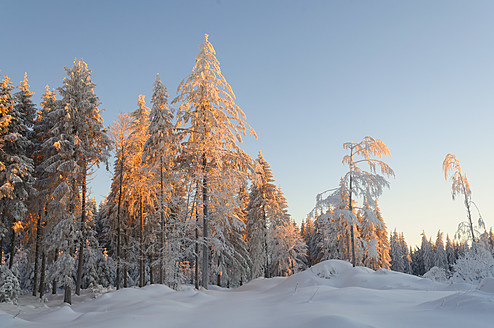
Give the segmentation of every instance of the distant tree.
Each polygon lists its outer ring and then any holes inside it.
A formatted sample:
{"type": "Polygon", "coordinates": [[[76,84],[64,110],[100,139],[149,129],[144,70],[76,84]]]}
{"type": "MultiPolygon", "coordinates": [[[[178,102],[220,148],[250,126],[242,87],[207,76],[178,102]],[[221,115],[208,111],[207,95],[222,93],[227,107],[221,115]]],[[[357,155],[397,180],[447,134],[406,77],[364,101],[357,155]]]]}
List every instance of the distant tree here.
{"type": "Polygon", "coordinates": [[[439,232],[438,230],[437,237],[434,247],[435,253],[435,261],[434,265],[437,267],[447,270],[449,269],[448,267],[448,263],[447,254],[444,246],[443,239],[443,234],[440,230],[439,232]]]}

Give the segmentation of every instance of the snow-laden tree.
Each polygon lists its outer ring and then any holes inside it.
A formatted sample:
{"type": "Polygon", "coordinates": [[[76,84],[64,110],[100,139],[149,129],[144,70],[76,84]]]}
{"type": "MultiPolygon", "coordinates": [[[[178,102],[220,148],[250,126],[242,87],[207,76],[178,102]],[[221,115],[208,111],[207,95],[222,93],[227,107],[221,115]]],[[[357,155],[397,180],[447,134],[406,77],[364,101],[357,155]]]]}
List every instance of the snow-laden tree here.
{"type": "MultiPolygon", "coordinates": [[[[462,222],[459,224],[456,236],[459,238],[469,236],[474,244],[477,240],[475,234],[474,225],[472,219],[472,204],[476,207],[475,203],[471,200],[471,191],[466,174],[462,173],[460,164],[455,155],[447,154],[443,163],[443,171],[446,180],[450,179],[452,183],[452,196],[453,200],[459,195],[464,195],[464,202],[467,212],[467,217],[468,221],[462,222]]],[[[479,211],[478,228],[485,230],[485,224],[479,211]]],[[[478,230],[476,234],[480,234],[478,230]]]]}
{"type": "Polygon", "coordinates": [[[268,230],[271,223],[279,216],[280,208],[277,198],[277,190],[270,165],[264,158],[260,151],[258,157],[255,161],[255,178],[252,184],[247,209],[247,237],[249,248],[249,252],[253,263],[252,270],[252,278],[256,278],[264,274],[265,277],[269,277],[269,257],[270,251],[268,248],[268,230]]]}
{"type": "MultiPolygon", "coordinates": [[[[349,154],[345,155],[342,162],[347,165],[349,169],[344,178],[348,186],[349,194],[348,210],[352,214],[352,196],[360,196],[370,203],[375,203],[377,199],[382,193],[384,187],[389,187],[389,184],[385,177],[395,176],[390,166],[380,159],[384,156],[390,156],[390,152],[387,146],[380,140],[368,136],[358,143],[350,142],[344,143],[343,148],[348,150],[349,154]],[[360,165],[367,165],[367,170],[363,169],[360,165]]],[[[355,217],[350,224],[351,239],[352,251],[352,263],[355,267],[356,260],[355,255],[355,245],[354,228],[357,223],[356,218],[355,217]]]]}
{"type": "Polygon", "coordinates": [[[438,231],[436,241],[434,247],[435,258],[434,262],[434,266],[447,270],[449,269],[448,266],[448,261],[446,251],[444,246],[443,237],[443,233],[440,231],[438,231]]]}
{"type": "Polygon", "coordinates": [[[181,82],[177,89],[177,96],[172,103],[179,103],[177,118],[177,126],[181,132],[182,150],[182,157],[196,177],[201,173],[203,231],[202,236],[204,240],[202,252],[202,276],[203,286],[207,289],[209,277],[209,212],[209,192],[212,188],[209,176],[215,175],[213,171],[230,170],[238,172],[238,178],[244,179],[243,170],[237,170],[238,167],[250,166],[252,159],[238,146],[242,141],[242,137],[248,134],[255,135],[254,131],[245,121],[245,116],[241,109],[235,104],[235,95],[221,72],[219,63],[215,56],[215,51],[206,34],[205,39],[196,58],[192,73],[181,82]]]}
{"type": "Polygon", "coordinates": [[[376,202],[374,208],[375,220],[377,221],[376,230],[377,241],[378,263],[378,268],[390,269],[390,263],[391,259],[389,254],[390,248],[387,229],[379,207],[377,201],[376,202]]]}
{"type": "Polygon", "coordinates": [[[166,268],[165,262],[167,255],[176,259],[170,259],[172,263],[178,263],[177,253],[166,254],[166,242],[168,237],[177,235],[171,233],[171,228],[177,218],[176,208],[173,204],[179,196],[180,184],[178,172],[176,168],[176,160],[178,156],[178,140],[175,130],[175,125],[173,122],[173,113],[171,109],[168,105],[168,95],[167,90],[161,81],[159,74],[157,74],[156,79],[153,85],[152,106],[150,113],[150,123],[148,127],[147,133],[149,137],[144,146],[143,160],[152,174],[152,181],[158,188],[158,199],[160,221],[159,238],[158,250],[159,254],[159,283],[164,283],[166,268]]]}
{"type": "Polygon", "coordinates": [[[463,256],[459,257],[456,263],[453,267],[454,273],[453,280],[460,281],[465,281],[471,283],[479,283],[485,278],[490,277],[494,277],[494,259],[491,253],[482,247],[475,246],[475,243],[463,256]]]}
{"type": "Polygon", "coordinates": [[[102,210],[105,221],[104,225],[108,228],[107,234],[110,240],[110,244],[115,252],[114,256],[116,263],[116,277],[115,281],[117,290],[121,287],[122,255],[121,249],[122,241],[122,224],[128,221],[123,218],[125,213],[127,213],[123,207],[125,202],[125,198],[128,192],[131,167],[130,161],[131,155],[131,146],[129,137],[131,132],[131,117],[126,114],[119,114],[118,117],[110,127],[110,136],[115,152],[115,160],[113,176],[109,194],[103,206],[102,210]]]}
{"type": "Polygon", "coordinates": [[[422,235],[421,248],[424,265],[424,273],[428,271],[433,267],[435,266],[435,260],[434,247],[433,243],[429,240],[427,238],[424,231],[423,231],[422,235]]]}
{"type": "Polygon", "coordinates": [[[131,114],[131,122],[129,139],[131,152],[130,155],[130,169],[128,195],[126,196],[129,212],[132,216],[136,225],[134,226],[138,232],[138,241],[136,248],[138,251],[139,285],[142,288],[145,284],[145,265],[147,256],[146,245],[152,236],[148,233],[152,221],[150,215],[155,214],[155,185],[151,183],[152,179],[152,173],[146,167],[142,161],[145,143],[149,138],[148,132],[150,110],[145,104],[145,100],[143,95],[139,95],[137,107],[131,114]]]}
{"type": "Polygon", "coordinates": [[[74,140],[73,147],[73,156],[76,166],[77,175],[76,182],[80,189],[81,213],[80,225],[81,237],[78,254],[78,262],[76,288],[76,294],[80,295],[80,290],[82,278],[82,272],[84,245],[86,241],[86,209],[87,187],[87,177],[91,174],[91,170],[95,165],[98,166],[102,163],[107,163],[111,144],[103,124],[103,120],[100,115],[99,100],[94,91],[95,84],[91,81],[91,75],[92,71],[88,69],[87,64],[82,60],[75,59],[72,68],[65,67],[68,76],[63,79],[63,86],[58,89],[67,113],[65,123],[65,127],[72,136],[74,140]]]}
{"type": "Polygon", "coordinates": [[[0,264],[0,303],[4,302],[9,303],[17,304],[17,299],[21,292],[20,288],[20,284],[18,279],[14,273],[9,269],[7,265],[0,264]]]}
{"type": "Polygon", "coordinates": [[[289,217],[289,219],[278,224],[272,225],[269,230],[269,246],[271,257],[271,261],[270,266],[271,276],[288,276],[296,272],[305,268],[306,251],[307,247],[300,235],[295,223],[289,217]]]}
{"type": "Polygon", "coordinates": [[[15,251],[15,240],[16,234],[14,230],[15,223],[22,221],[27,211],[26,203],[32,190],[32,185],[33,161],[30,157],[32,150],[32,142],[29,135],[32,128],[34,109],[31,99],[32,95],[28,88],[26,75],[19,88],[21,90],[13,96],[11,94],[13,87],[7,76],[0,85],[1,106],[7,110],[6,115],[9,121],[8,125],[1,131],[0,136],[1,151],[0,154],[0,161],[3,165],[0,168],[0,212],[2,219],[2,225],[0,235],[5,235],[5,229],[11,228],[11,252],[9,264],[9,268],[12,268],[15,251]]]}
{"type": "MultiPolygon", "coordinates": [[[[389,183],[386,178],[395,175],[390,166],[380,159],[384,156],[391,156],[388,147],[380,140],[367,136],[360,143],[348,142],[343,144],[343,148],[350,152],[343,157],[342,163],[348,166],[348,171],[342,179],[339,188],[328,190],[316,196],[316,206],[313,211],[325,210],[332,208],[332,214],[343,219],[349,227],[349,237],[351,252],[351,260],[354,267],[357,262],[357,258],[356,254],[360,249],[362,242],[357,235],[361,229],[357,209],[368,213],[369,216],[376,225],[380,224],[379,220],[375,220],[375,213],[368,211],[362,207],[356,208],[355,198],[359,197],[369,204],[375,204],[378,197],[382,194],[384,187],[389,187],[389,183]],[[348,194],[345,205],[342,209],[341,203],[342,195],[348,194]]],[[[361,263],[361,256],[359,260],[361,263]]]]}

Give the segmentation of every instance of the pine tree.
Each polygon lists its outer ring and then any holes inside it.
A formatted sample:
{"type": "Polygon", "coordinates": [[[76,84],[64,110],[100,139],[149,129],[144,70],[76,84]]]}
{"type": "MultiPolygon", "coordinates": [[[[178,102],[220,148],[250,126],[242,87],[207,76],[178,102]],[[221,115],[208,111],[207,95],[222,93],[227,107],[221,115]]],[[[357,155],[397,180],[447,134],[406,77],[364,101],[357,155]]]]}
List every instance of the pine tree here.
{"type": "Polygon", "coordinates": [[[203,286],[207,289],[209,277],[209,235],[208,231],[209,223],[209,191],[215,188],[209,178],[216,171],[230,168],[235,172],[238,167],[250,166],[251,160],[249,156],[242,151],[238,144],[242,142],[242,137],[248,133],[255,135],[254,131],[245,123],[245,116],[241,109],[235,104],[235,96],[231,88],[221,73],[219,63],[215,56],[215,51],[206,34],[204,42],[200,47],[200,51],[196,58],[195,64],[191,74],[181,82],[177,90],[177,96],[172,103],[180,103],[177,118],[177,125],[182,133],[182,157],[189,163],[195,174],[201,172],[202,179],[201,183],[203,228],[202,271],[203,286]]]}

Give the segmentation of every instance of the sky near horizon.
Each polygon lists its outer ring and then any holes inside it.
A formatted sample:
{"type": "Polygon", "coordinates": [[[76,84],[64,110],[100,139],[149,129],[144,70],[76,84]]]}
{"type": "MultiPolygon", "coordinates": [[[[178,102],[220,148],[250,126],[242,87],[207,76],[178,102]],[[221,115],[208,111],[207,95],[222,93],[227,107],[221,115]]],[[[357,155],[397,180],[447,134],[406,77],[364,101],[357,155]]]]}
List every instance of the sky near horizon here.
{"type": "MultiPolygon", "coordinates": [[[[289,211],[299,223],[313,207],[316,194],[336,186],[346,170],[341,161],[345,153],[341,145],[349,141],[357,142],[368,135],[381,140],[389,146],[393,158],[386,159],[397,175],[379,200],[388,231],[396,229],[404,233],[409,246],[419,243],[422,231],[434,240],[438,229],[453,236],[459,222],[467,218],[462,200],[451,200],[451,183],[445,181],[441,164],[448,152],[456,155],[469,179],[472,195],[488,227],[494,225],[492,190],[494,179],[493,131],[494,111],[494,3],[490,1],[245,1],[22,1],[0,0],[1,41],[0,62],[0,77],[8,75],[16,86],[26,71],[37,104],[46,84],[54,88],[61,86],[65,72],[63,66],[71,66],[74,58],[83,58],[91,70],[96,94],[100,99],[106,127],[121,113],[136,109],[138,94],[144,94],[149,104],[156,72],[160,74],[172,100],[179,82],[190,73],[206,32],[216,50],[223,74],[236,94],[238,104],[246,114],[248,122],[258,134],[258,141],[247,137],[242,147],[254,158],[261,149],[288,201],[289,211]]],[[[91,193],[99,199],[108,193],[111,175],[100,170],[91,183],[91,193]]]]}

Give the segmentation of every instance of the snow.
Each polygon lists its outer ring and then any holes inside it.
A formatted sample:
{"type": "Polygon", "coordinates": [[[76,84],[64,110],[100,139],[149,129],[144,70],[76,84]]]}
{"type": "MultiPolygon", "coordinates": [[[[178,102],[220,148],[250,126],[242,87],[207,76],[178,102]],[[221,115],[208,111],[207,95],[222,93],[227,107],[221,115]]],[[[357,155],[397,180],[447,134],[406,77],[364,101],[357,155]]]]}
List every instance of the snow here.
{"type": "Polygon", "coordinates": [[[19,298],[19,305],[0,304],[0,327],[177,327],[308,327],[312,328],[325,327],[467,327],[491,327],[494,320],[494,279],[488,277],[478,285],[440,282],[383,269],[376,271],[362,267],[353,268],[347,261],[330,260],[318,264],[307,270],[286,278],[258,278],[241,287],[231,290],[213,286],[208,290],[196,290],[188,285],[177,291],[161,285],[153,285],[142,288],[130,288],[99,295],[99,290],[85,290],[82,296],[74,296],[72,306],[62,303],[63,295],[50,296],[43,304],[33,297],[25,295],[19,298]]]}

